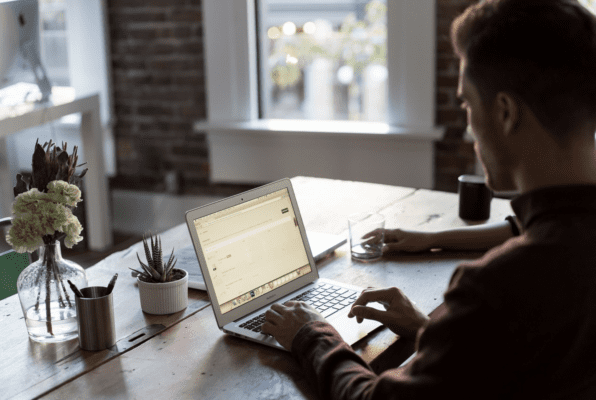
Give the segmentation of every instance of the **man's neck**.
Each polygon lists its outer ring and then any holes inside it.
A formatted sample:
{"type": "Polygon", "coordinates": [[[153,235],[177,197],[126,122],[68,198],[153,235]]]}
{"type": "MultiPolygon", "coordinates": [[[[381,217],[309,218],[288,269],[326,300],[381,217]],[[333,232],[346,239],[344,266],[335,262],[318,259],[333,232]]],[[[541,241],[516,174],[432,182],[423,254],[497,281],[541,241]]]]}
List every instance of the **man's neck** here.
{"type": "Polygon", "coordinates": [[[528,157],[527,161],[522,164],[514,174],[514,180],[521,194],[544,187],[554,186],[588,184],[589,185],[596,185],[596,163],[593,142],[591,146],[585,144],[583,148],[574,147],[565,150],[557,149],[544,149],[540,152],[535,152],[534,157],[528,157]]]}

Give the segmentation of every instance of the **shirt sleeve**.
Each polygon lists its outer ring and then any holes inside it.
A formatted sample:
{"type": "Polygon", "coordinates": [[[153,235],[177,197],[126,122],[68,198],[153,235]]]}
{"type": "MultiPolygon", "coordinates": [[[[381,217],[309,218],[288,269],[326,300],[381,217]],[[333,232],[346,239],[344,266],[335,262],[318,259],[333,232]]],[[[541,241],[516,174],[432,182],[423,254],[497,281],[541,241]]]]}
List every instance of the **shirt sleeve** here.
{"type": "Polygon", "coordinates": [[[497,321],[483,302],[478,300],[477,293],[461,283],[462,273],[455,271],[450,288],[446,293],[444,305],[419,336],[418,353],[406,367],[390,370],[378,375],[343,341],[338,333],[329,324],[317,321],[306,324],[298,333],[293,343],[292,352],[299,361],[310,382],[316,385],[322,398],[329,399],[394,399],[448,398],[450,394],[458,398],[480,398],[489,399],[498,392],[486,393],[486,387],[500,388],[506,379],[507,370],[506,341],[497,321]]]}

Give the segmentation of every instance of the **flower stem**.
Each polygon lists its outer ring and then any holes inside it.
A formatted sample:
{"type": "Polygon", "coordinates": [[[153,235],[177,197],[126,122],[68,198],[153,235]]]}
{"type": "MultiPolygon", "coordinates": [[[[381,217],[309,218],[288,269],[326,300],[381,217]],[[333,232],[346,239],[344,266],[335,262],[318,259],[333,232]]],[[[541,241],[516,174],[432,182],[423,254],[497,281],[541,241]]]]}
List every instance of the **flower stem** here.
{"type": "Polygon", "coordinates": [[[53,336],[53,331],[51,315],[51,301],[50,282],[53,275],[56,280],[55,284],[58,297],[58,302],[61,307],[66,307],[59,286],[59,282],[64,286],[56,264],[56,251],[57,241],[52,241],[45,245],[44,258],[44,262],[47,268],[46,281],[46,319],[47,317],[46,325],[48,329],[48,333],[53,336]]]}
{"type": "Polygon", "coordinates": [[[46,274],[46,323],[47,329],[49,334],[53,336],[53,332],[51,318],[51,308],[50,287],[50,283],[52,271],[51,270],[51,265],[48,259],[49,248],[47,245],[44,255],[44,261],[46,264],[47,271],[46,274]]]}
{"type": "Polygon", "coordinates": [[[55,261],[55,256],[52,259],[52,267],[55,280],[56,289],[58,296],[58,300],[61,307],[66,307],[66,305],[63,298],[62,293],[63,292],[65,296],[68,303],[69,307],[72,307],[68,293],[66,290],[61,274],[57,265],[55,261]],[[61,286],[62,292],[60,289],[61,286]]]}
{"type": "Polygon", "coordinates": [[[38,293],[36,299],[35,307],[35,311],[38,311],[39,309],[39,301],[41,292],[41,288],[40,281],[43,270],[39,268],[35,283],[35,287],[39,288],[38,289],[38,293]]]}

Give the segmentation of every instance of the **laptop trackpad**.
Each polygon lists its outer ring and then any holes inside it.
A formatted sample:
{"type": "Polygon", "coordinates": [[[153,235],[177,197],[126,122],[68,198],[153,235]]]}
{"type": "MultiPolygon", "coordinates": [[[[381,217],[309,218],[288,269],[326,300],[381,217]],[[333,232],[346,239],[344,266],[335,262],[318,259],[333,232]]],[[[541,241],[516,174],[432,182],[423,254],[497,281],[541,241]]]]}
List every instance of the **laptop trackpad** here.
{"type": "MultiPolygon", "coordinates": [[[[381,326],[383,324],[375,320],[365,319],[359,324],[356,319],[356,317],[348,318],[347,315],[350,311],[350,307],[346,307],[346,308],[329,317],[328,320],[340,334],[346,343],[352,345],[369,334],[371,332],[381,326]]],[[[385,309],[380,303],[370,303],[366,306],[385,311],[385,309]]]]}

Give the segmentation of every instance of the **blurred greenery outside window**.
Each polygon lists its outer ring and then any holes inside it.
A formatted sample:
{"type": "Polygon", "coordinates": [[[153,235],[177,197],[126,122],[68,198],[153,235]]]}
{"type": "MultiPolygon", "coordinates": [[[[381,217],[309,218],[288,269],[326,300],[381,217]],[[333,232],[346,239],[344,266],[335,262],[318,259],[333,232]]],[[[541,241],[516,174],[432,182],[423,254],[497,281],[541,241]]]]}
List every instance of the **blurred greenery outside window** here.
{"type": "Polygon", "coordinates": [[[260,0],[261,13],[259,24],[261,117],[266,118],[328,120],[344,120],[386,122],[387,106],[387,0],[348,0],[297,2],[278,0],[260,0]],[[285,8],[274,17],[266,13],[280,7],[280,2],[285,8]],[[323,9],[335,18],[325,19],[323,9]],[[308,15],[308,10],[312,10],[312,19],[308,15]]]}

